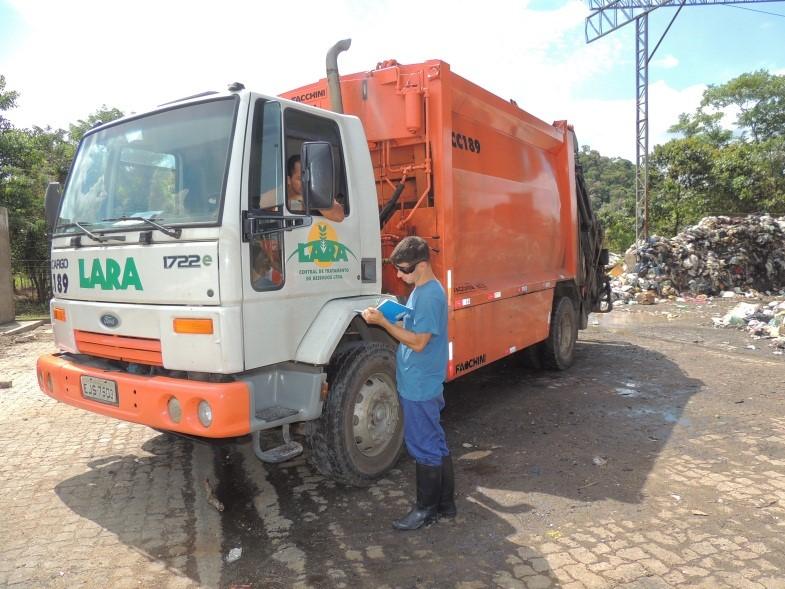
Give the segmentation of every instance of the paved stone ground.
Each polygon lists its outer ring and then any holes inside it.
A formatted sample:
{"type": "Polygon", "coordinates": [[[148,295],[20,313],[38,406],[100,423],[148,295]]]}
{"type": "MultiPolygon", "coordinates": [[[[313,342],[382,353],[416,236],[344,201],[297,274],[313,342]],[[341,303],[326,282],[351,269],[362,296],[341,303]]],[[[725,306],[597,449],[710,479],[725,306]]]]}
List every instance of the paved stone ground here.
{"type": "Polygon", "coordinates": [[[385,479],[368,489],[345,489],[316,474],[302,458],[274,468],[258,463],[249,446],[206,446],[167,436],[140,426],[117,422],[54,402],[38,391],[34,371],[35,356],[53,349],[46,327],[17,338],[0,338],[0,380],[13,383],[0,394],[0,587],[448,587],[595,588],[626,587],[785,588],[785,363],[758,341],[753,352],[744,333],[710,329],[708,319],[718,308],[661,306],[619,311],[582,333],[574,368],[563,374],[528,371],[517,357],[483,369],[449,386],[444,421],[455,458],[460,510],[458,518],[415,533],[397,533],[388,523],[407,509],[413,490],[413,464],[406,458],[385,479]],[[205,480],[226,508],[220,513],[210,505],[205,480]],[[243,549],[239,560],[226,562],[232,548],[243,549]]]}

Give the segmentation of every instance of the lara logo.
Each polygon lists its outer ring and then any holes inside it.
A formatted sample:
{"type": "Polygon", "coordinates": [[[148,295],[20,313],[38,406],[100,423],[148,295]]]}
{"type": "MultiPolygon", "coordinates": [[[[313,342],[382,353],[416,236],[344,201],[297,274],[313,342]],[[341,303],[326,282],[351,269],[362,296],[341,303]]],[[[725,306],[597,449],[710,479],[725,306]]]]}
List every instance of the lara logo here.
{"type": "Polygon", "coordinates": [[[139,291],[143,290],[142,283],[133,258],[128,256],[123,263],[111,258],[104,260],[94,258],[88,274],[85,259],[78,259],[80,288],[99,288],[103,290],[126,290],[131,287],[139,291]]]}
{"type": "Polygon", "coordinates": [[[349,262],[348,253],[357,261],[356,255],[345,245],[339,241],[335,229],[327,223],[318,223],[313,226],[308,235],[308,241],[304,243],[299,243],[297,248],[286,261],[297,255],[297,261],[301,264],[313,264],[314,267],[301,268],[298,273],[305,277],[305,281],[342,279],[350,270],[348,266],[339,262],[349,262]]]}
{"type": "Polygon", "coordinates": [[[325,223],[318,223],[309,231],[308,242],[299,244],[296,250],[290,255],[288,260],[297,254],[299,263],[313,263],[319,267],[325,268],[330,267],[337,262],[349,262],[347,253],[357,259],[354,253],[337,239],[337,233],[333,227],[325,223]]]}

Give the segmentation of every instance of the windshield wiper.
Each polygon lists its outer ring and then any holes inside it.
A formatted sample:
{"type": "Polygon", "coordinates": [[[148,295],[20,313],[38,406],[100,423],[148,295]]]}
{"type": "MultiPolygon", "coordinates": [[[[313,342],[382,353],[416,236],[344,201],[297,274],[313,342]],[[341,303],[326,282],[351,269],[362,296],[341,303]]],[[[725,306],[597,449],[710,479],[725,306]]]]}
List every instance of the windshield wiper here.
{"type": "Polygon", "coordinates": [[[168,236],[176,239],[180,238],[182,231],[180,228],[173,228],[158,223],[151,218],[140,216],[120,216],[122,217],[115,218],[103,219],[102,222],[134,221],[141,221],[153,227],[168,236]]]}
{"type": "Polygon", "coordinates": [[[110,236],[100,235],[91,231],[84,226],[87,225],[93,224],[85,221],[74,221],[74,222],[66,224],[57,225],[55,229],[66,229],[70,227],[77,227],[85,234],[92,239],[101,243],[103,243],[111,240],[122,241],[126,240],[126,236],[110,236]]]}

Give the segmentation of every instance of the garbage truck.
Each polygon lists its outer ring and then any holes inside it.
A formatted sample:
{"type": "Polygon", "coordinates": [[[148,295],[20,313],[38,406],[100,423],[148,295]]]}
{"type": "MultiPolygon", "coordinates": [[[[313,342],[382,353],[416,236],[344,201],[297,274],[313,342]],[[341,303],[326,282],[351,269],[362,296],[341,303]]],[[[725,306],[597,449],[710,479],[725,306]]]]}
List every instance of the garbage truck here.
{"type": "Polygon", "coordinates": [[[610,309],[601,226],[591,209],[578,160],[576,136],[567,121],[547,123],[453,72],[449,64],[437,59],[409,65],[385,60],[369,71],[339,76],[337,58],[350,42],[338,42],[327,55],[327,77],[278,96],[259,94],[236,82],[223,91],[192,96],[92,128],[81,141],[63,189],[53,182],[46,191],[46,217],[51,230],[52,326],[58,352],[37,359],[38,384],[46,395],[83,410],[206,441],[251,439],[257,457],[266,462],[284,461],[304,451],[318,471],[348,485],[367,485],[390,469],[401,455],[403,432],[395,379],[395,344],[383,330],[366,324],[357,311],[409,294],[387,257],[403,237],[417,234],[429,243],[433,268],[447,293],[449,349],[446,382],[524,350],[552,369],[567,369],[573,361],[576,338],[591,313],[610,309]],[[290,193],[294,179],[302,182],[302,206],[293,206],[290,193]],[[339,222],[321,213],[337,203],[344,209],[339,222]]]}

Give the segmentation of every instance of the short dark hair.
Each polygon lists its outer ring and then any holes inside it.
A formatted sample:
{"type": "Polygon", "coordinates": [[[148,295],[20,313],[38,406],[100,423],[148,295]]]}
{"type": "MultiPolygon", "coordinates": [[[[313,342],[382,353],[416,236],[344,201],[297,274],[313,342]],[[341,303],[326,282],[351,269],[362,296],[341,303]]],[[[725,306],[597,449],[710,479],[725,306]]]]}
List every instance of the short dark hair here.
{"type": "Polygon", "coordinates": [[[397,244],[392,253],[390,259],[393,264],[398,264],[402,263],[413,264],[430,260],[430,251],[427,243],[423,238],[416,236],[407,236],[397,244]]]}
{"type": "Polygon", "coordinates": [[[291,177],[293,175],[295,164],[301,161],[301,156],[298,154],[294,154],[288,158],[286,166],[286,171],[287,177],[291,177]]]}

